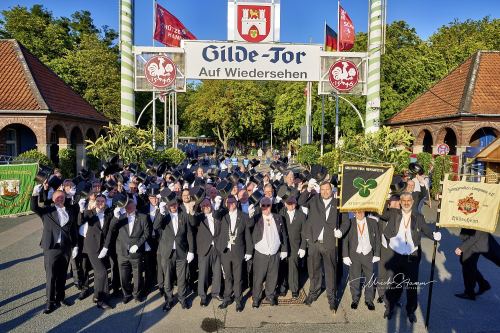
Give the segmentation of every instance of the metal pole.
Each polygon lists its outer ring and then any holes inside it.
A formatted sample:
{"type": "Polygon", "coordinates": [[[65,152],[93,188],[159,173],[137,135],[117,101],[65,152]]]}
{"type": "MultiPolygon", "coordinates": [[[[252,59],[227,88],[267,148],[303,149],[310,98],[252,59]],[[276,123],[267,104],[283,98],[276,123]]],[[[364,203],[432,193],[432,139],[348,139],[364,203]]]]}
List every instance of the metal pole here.
{"type": "Polygon", "coordinates": [[[152,142],[153,150],[156,150],[156,137],[155,139],[156,131],[156,98],[154,90],[153,93],[153,97],[152,124],[152,136],[153,134],[152,142]]]}
{"type": "Polygon", "coordinates": [[[271,148],[271,155],[273,152],[273,125],[271,122],[271,138],[270,142],[271,148]]]}
{"type": "Polygon", "coordinates": [[[325,97],[326,96],[322,95],[322,116],[321,133],[321,156],[323,156],[324,150],[324,117],[325,101],[325,97]]]}
{"type": "Polygon", "coordinates": [[[163,128],[164,132],[164,149],[166,149],[167,143],[167,98],[169,97],[166,95],[168,94],[164,95],[163,104],[164,102],[164,124],[163,128]]]}
{"type": "Polygon", "coordinates": [[[338,148],[339,134],[339,98],[338,93],[335,94],[336,100],[336,104],[335,123],[335,147],[338,148]]]}
{"type": "Polygon", "coordinates": [[[120,25],[119,29],[120,33],[121,68],[121,78],[120,82],[121,86],[121,96],[120,107],[121,111],[120,116],[120,121],[121,125],[134,126],[136,121],[135,116],[134,74],[133,70],[134,66],[133,46],[134,28],[134,19],[133,0],[120,0],[120,25]]]}

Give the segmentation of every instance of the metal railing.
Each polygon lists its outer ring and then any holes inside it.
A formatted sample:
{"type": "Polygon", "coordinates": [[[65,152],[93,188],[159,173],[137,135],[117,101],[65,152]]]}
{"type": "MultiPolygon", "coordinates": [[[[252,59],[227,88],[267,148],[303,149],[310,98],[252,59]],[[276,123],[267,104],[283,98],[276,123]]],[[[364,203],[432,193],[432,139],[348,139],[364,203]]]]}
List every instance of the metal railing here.
{"type": "Polygon", "coordinates": [[[0,165],[11,164],[33,163],[34,163],[38,162],[38,160],[30,158],[26,158],[18,159],[16,157],[7,155],[0,155],[0,165]]]}

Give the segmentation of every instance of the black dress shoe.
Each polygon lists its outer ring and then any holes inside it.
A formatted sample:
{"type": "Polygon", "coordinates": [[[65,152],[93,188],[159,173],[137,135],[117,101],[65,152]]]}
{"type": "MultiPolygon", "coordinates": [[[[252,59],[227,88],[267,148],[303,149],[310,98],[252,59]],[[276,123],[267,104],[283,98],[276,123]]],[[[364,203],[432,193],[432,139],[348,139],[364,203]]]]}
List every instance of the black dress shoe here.
{"type": "Polygon", "coordinates": [[[98,302],[97,303],[97,307],[100,309],[106,310],[111,309],[111,306],[105,302],[104,301],[100,301],[98,302]]]}
{"type": "Polygon", "coordinates": [[[140,296],[136,296],[138,297],[134,297],[135,304],[136,303],[140,303],[144,301],[144,298],[140,296]]]}
{"type": "Polygon", "coordinates": [[[184,309],[189,309],[189,305],[187,301],[185,300],[181,301],[180,302],[181,308],[184,309]]]}
{"type": "Polygon", "coordinates": [[[160,296],[163,296],[161,297],[165,296],[165,293],[164,288],[159,288],[160,296]]]}
{"type": "Polygon", "coordinates": [[[388,309],[386,309],[384,313],[383,317],[389,319],[387,320],[391,320],[393,315],[393,311],[392,311],[388,309]]]}
{"type": "Polygon", "coordinates": [[[351,304],[351,309],[357,309],[358,305],[358,302],[357,301],[353,301],[351,304]]]}
{"type": "Polygon", "coordinates": [[[465,293],[458,293],[460,294],[455,294],[456,297],[463,299],[470,300],[474,301],[475,299],[475,295],[473,295],[465,293]]]}
{"type": "Polygon", "coordinates": [[[485,292],[491,289],[491,286],[488,282],[488,284],[484,286],[480,286],[480,287],[477,293],[475,294],[477,295],[481,295],[485,292]]]}
{"type": "Polygon", "coordinates": [[[329,307],[331,311],[333,311],[337,309],[337,304],[336,300],[333,300],[329,301],[329,307]]]}
{"type": "Polygon", "coordinates": [[[239,300],[237,300],[236,303],[236,312],[242,312],[243,308],[242,302],[239,300]]]}
{"type": "Polygon", "coordinates": [[[173,302],[169,301],[166,301],[162,308],[163,311],[166,312],[170,311],[173,306],[173,302]]]}
{"type": "Polygon", "coordinates": [[[224,300],[223,297],[222,297],[218,294],[213,294],[212,297],[213,299],[217,299],[218,301],[222,301],[224,300]]]}
{"type": "Polygon", "coordinates": [[[408,318],[410,322],[411,324],[412,322],[412,324],[417,322],[417,319],[415,313],[410,313],[408,314],[408,318]]]}
{"type": "Polygon", "coordinates": [[[48,303],[47,303],[43,311],[44,314],[48,314],[52,313],[56,308],[57,310],[56,304],[52,302],[48,303]]]}
{"type": "Polygon", "coordinates": [[[133,298],[130,294],[129,296],[123,296],[122,302],[124,303],[122,304],[126,304],[129,303],[132,299],[133,298]]]}
{"type": "Polygon", "coordinates": [[[287,295],[287,291],[285,290],[283,290],[279,292],[279,296],[284,297],[287,295]]]}
{"type": "Polygon", "coordinates": [[[306,298],[304,302],[305,304],[310,306],[316,299],[315,296],[314,296],[310,294],[306,297],[306,298]]]}
{"type": "Polygon", "coordinates": [[[270,297],[269,300],[271,306],[276,306],[278,305],[277,298],[275,297],[270,297]]]}
{"type": "Polygon", "coordinates": [[[231,303],[231,300],[225,300],[217,307],[220,309],[224,309],[228,307],[231,303]]]}
{"type": "Polygon", "coordinates": [[[377,303],[383,303],[384,301],[382,296],[379,296],[377,299],[377,303]]]}
{"type": "Polygon", "coordinates": [[[202,307],[206,307],[208,304],[208,302],[206,298],[201,298],[200,302],[200,306],[202,307]]]}
{"type": "Polygon", "coordinates": [[[258,303],[254,302],[252,304],[252,308],[256,309],[259,308],[260,304],[257,302],[258,303]]]}
{"type": "Polygon", "coordinates": [[[373,302],[369,301],[371,302],[365,302],[365,303],[367,307],[370,311],[374,311],[375,310],[375,306],[373,302]]]}
{"type": "Polygon", "coordinates": [[[297,298],[299,297],[299,292],[292,292],[292,298],[296,299],[297,298]]]}
{"type": "Polygon", "coordinates": [[[73,305],[73,303],[66,299],[63,299],[59,302],[63,305],[68,306],[68,307],[73,305]]]}
{"type": "Polygon", "coordinates": [[[85,289],[81,291],[78,298],[79,300],[83,300],[89,296],[90,294],[89,290],[87,289],[85,289]]]}

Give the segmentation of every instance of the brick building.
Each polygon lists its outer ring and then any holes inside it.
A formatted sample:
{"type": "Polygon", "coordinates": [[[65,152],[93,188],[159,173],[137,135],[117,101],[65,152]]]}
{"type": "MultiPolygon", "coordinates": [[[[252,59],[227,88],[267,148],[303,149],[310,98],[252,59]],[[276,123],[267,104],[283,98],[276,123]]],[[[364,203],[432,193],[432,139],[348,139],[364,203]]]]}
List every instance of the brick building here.
{"type": "Polygon", "coordinates": [[[415,140],[413,147],[413,153],[425,152],[436,153],[436,147],[443,142],[450,146],[450,154],[460,156],[467,151],[478,152],[500,136],[500,51],[479,51],[468,59],[416,99],[404,109],[386,121],[386,125],[393,127],[404,127],[413,133],[415,140]]]}
{"type": "Polygon", "coordinates": [[[19,43],[15,40],[0,40],[0,155],[16,156],[25,151],[35,148],[49,156],[53,161],[57,161],[59,149],[71,147],[76,150],[78,168],[85,166],[86,160],[84,140],[89,139],[95,140],[97,136],[103,133],[103,126],[108,124],[108,120],[73,90],[51,70],[19,43]]]}

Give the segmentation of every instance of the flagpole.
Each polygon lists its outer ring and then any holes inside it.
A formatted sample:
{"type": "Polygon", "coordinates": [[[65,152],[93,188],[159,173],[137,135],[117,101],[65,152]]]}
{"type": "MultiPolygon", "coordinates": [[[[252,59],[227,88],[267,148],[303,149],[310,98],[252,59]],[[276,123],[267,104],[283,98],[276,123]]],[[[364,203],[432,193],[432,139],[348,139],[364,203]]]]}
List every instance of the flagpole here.
{"type": "MultiPolygon", "coordinates": [[[[153,104],[152,109],[153,109],[152,118],[152,137],[153,135],[152,142],[153,150],[156,150],[156,140],[155,136],[156,132],[156,101],[154,87],[153,88],[152,96],[153,100],[153,104]]],[[[153,0],[153,7],[152,5],[153,13],[153,17],[152,21],[153,21],[152,31],[152,35],[153,47],[155,46],[155,41],[154,37],[156,20],[156,0],[153,0]]]]}
{"type": "Polygon", "coordinates": [[[337,52],[340,52],[340,41],[341,37],[340,20],[340,0],[338,0],[337,17],[337,29],[338,33],[337,44],[337,52]]]}

